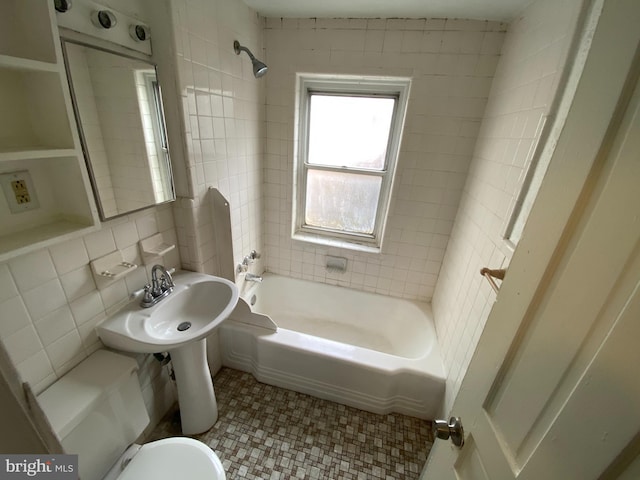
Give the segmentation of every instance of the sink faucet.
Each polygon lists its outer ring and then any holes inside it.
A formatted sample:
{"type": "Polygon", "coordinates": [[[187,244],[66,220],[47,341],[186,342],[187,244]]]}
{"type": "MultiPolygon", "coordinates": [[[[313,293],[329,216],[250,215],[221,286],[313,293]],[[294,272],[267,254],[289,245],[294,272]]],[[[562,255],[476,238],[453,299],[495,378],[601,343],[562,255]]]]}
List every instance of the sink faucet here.
{"type": "Polygon", "coordinates": [[[151,284],[147,284],[144,288],[144,293],[140,305],[144,308],[151,307],[166,297],[173,291],[174,285],[170,272],[162,265],[157,264],[152,267],[151,280],[151,284]],[[158,277],[158,272],[160,272],[160,277],[158,277]]]}
{"type": "Polygon", "coordinates": [[[246,273],[245,278],[246,281],[255,282],[259,283],[263,281],[263,277],[261,276],[250,273],[246,273]]]}

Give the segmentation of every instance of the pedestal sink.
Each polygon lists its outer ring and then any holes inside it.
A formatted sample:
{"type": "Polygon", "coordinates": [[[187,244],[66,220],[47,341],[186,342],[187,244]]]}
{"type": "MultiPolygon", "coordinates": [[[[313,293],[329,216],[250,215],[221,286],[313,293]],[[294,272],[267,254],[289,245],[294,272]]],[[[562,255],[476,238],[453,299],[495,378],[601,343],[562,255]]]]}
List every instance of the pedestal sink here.
{"type": "Polygon", "coordinates": [[[218,413],[211,376],[206,359],[206,336],[231,314],[238,300],[238,290],[235,284],[225,279],[204,274],[189,272],[184,272],[174,276],[175,289],[170,295],[151,308],[141,308],[138,301],[132,302],[108,318],[96,327],[98,335],[105,345],[115,349],[137,353],[153,353],[169,351],[171,357],[176,378],[183,434],[194,434],[206,431],[216,422],[218,413]]]}

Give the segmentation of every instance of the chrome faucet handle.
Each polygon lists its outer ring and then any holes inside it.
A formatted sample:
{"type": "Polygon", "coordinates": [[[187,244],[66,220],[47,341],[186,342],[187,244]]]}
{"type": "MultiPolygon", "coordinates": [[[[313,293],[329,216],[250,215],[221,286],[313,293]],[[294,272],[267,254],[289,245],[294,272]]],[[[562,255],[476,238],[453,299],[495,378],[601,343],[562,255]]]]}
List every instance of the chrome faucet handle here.
{"type": "Polygon", "coordinates": [[[166,276],[163,275],[161,278],[161,288],[162,292],[171,291],[174,287],[174,285],[172,279],[170,275],[166,276]]]}
{"type": "Polygon", "coordinates": [[[150,294],[151,293],[152,297],[157,297],[162,294],[161,280],[157,279],[153,279],[152,281],[150,294]]]}
{"type": "Polygon", "coordinates": [[[153,301],[153,299],[152,288],[150,284],[145,284],[143,292],[142,303],[149,303],[153,301]]]}
{"type": "Polygon", "coordinates": [[[249,255],[249,258],[252,260],[259,259],[261,256],[262,255],[255,250],[252,250],[249,255]]]}
{"type": "Polygon", "coordinates": [[[141,288],[130,293],[130,294],[129,298],[132,300],[142,295],[145,291],[145,289],[147,285],[145,285],[145,286],[141,288]]]}
{"type": "Polygon", "coordinates": [[[165,289],[170,289],[174,287],[174,283],[170,271],[165,269],[163,275],[161,279],[161,284],[164,290],[165,289]]]}

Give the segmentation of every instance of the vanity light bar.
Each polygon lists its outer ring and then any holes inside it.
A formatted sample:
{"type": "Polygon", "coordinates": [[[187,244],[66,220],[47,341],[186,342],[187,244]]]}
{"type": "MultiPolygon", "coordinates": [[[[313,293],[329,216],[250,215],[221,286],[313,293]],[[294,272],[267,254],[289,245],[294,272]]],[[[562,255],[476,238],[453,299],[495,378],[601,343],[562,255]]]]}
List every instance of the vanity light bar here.
{"type": "Polygon", "coordinates": [[[133,17],[92,0],[54,0],[58,26],[71,30],[112,42],[151,56],[151,32],[149,26],[143,23],[137,18],[133,17]]]}
{"type": "MultiPolygon", "coordinates": [[[[92,23],[99,28],[110,29],[116,26],[117,22],[117,19],[114,13],[108,10],[101,10],[92,12],[91,17],[92,23]]],[[[129,34],[134,41],[139,42],[148,41],[150,38],[150,28],[142,24],[131,24],[129,27],[129,34]]]]}

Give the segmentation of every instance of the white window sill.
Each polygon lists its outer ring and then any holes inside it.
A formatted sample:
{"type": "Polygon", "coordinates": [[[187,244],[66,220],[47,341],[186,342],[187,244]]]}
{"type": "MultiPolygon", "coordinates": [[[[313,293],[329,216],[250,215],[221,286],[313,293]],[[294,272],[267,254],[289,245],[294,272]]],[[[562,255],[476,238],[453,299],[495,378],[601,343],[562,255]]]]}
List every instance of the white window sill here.
{"type": "Polygon", "coordinates": [[[333,247],[351,250],[366,253],[381,253],[381,247],[376,245],[359,243],[343,239],[331,238],[321,235],[314,234],[306,232],[297,232],[292,235],[292,240],[329,247],[333,247]]]}

